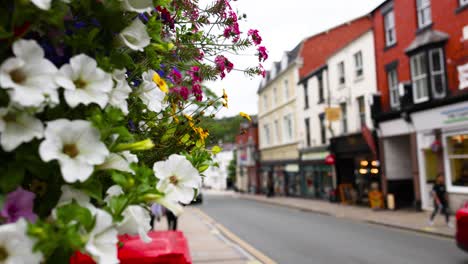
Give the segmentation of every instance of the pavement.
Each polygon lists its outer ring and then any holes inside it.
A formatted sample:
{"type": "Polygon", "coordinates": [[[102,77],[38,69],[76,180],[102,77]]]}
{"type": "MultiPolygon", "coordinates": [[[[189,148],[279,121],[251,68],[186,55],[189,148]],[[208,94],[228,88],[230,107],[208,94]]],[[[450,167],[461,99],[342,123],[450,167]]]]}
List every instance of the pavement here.
{"type": "Polygon", "coordinates": [[[358,264],[438,264],[442,263],[453,264],[468,264],[468,254],[458,249],[453,238],[421,232],[410,231],[400,228],[394,228],[379,224],[373,224],[357,219],[338,217],[325,213],[318,213],[306,210],[257,201],[252,199],[244,199],[235,195],[208,195],[205,191],[204,196],[204,203],[198,208],[243,240],[270,258],[278,263],[311,264],[326,264],[335,263],[358,264]]]}
{"type": "MultiPolygon", "coordinates": [[[[194,206],[186,206],[183,213],[178,220],[178,230],[182,231],[187,238],[192,259],[193,264],[215,264],[219,263],[234,264],[272,264],[276,263],[242,240],[221,225],[217,223],[207,215],[194,206]]],[[[155,230],[167,230],[167,220],[163,217],[155,226],[155,230]]]]}
{"type": "MultiPolygon", "coordinates": [[[[344,205],[337,203],[331,203],[327,201],[308,199],[285,197],[272,197],[268,198],[262,195],[241,194],[231,192],[229,194],[239,198],[281,206],[312,212],[334,216],[338,218],[343,218],[355,220],[392,227],[431,234],[451,238],[455,236],[455,228],[446,226],[445,219],[442,215],[437,215],[433,226],[429,226],[429,222],[430,212],[420,212],[409,210],[394,210],[396,211],[385,210],[375,211],[370,208],[350,205],[344,205]]],[[[454,227],[454,216],[451,216],[451,222],[454,227]]]]}

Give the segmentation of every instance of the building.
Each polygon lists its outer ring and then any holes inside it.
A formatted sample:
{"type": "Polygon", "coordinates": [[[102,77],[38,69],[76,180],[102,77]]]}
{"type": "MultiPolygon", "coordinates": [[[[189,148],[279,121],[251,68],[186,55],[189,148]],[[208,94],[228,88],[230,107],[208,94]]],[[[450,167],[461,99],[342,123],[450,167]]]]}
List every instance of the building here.
{"type": "Polygon", "coordinates": [[[236,170],[236,186],[239,191],[244,192],[257,193],[262,193],[262,183],[259,170],[260,169],[259,160],[258,137],[258,122],[256,118],[252,116],[252,122],[247,122],[241,123],[240,131],[242,132],[236,136],[236,153],[237,157],[236,170]]]}
{"type": "Polygon", "coordinates": [[[468,37],[468,0],[458,0],[438,1],[432,0],[387,0],[372,12],[377,66],[377,81],[380,95],[375,98],[373,108],[373,117],[379,136],[380,157],[383,167],[381,181],[383,192],[395,194],[397,205],[428,209],[432,208],[432,200],[429,194],[437,173],[444,173],[452,208],[458,208],[462,201],[468,198],[468,91],[467,87],[468,37]]]}
{"type": "MultiPolygon", "coordinates": [[[[367,111],[369,94],[376,89],[375,83],[374,48],[373,44],[372,21],[369,16],[364,16],[310,37],[305,40],[301,53],[303,64],[299,71],[300,75],[300,80],[298,84],[298,96],[297,105],[299,137],[300,167],[302,187],[301,196],[328,199],[331,191],[337,187],[337,181],[334,166],[325,165],[325,159],[330,153],[330,139],[340,135],[346,135],[360,132],[360,119],[370,125],[370,111],[367,111]],[[326,120],[325,110],[329,107],[338,107],[345,104],[346,111],[345,118],[331,123],[326,120]],[[340,125],[346,121],[346,130],[344,131],[340,125]],[[363,106],[361,116],[358,108],[359,103],[363,106]],[[337,73],[340,66],[341,73],[337,73]]],[[[347,149],[350,153],[354,153],[355,149],[347,149]]]]}
{"type": "Polygon", "coordinates": [[[285,53],[281,61],[275,63],[261,84],[258,91],[259,99],[258,119],[259,133],[259,144],[262,179],[262,185],[264,189],[274,190],[275,194],[280,195],[284,195],[288,193],[288,176],[294,177],[299,173],[298,155],[297,146],[298,148],[296,101],[296,85],[299,80],[298,69],[300,63],[298,57],[302,44],[301,42],[292,50],[285,53]]]}
{"type": "Polygon", "coordinates": [[[229,165],[234,158],[234,144],[230,143],[221,144],[222,151],[217,154],[213,157],[213,161],[219,165],[217,167],[211,166],[203,173],[206,177],[204,179],[204,186],[217,190],[226,190],[227,186],[228,170],[229,165]]]}

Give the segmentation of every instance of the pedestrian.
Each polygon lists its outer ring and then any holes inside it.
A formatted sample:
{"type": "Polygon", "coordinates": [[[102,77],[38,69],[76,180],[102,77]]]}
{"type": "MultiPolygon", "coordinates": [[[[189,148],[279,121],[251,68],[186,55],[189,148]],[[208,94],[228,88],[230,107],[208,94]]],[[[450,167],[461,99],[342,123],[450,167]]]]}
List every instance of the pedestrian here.
{"type": "Polygon", "coordinates": [[[152,230],[154,230],[155,224],[155,219],[158,223],[159,222],[161,217],[163,216],[164,212],[163,213],[163,208],[160,204],[154,203],[151,206],[151,220],[150,224],[152,228],[152,230]]]}
{"type": "Polygon", "coordinates": [[[166,216],[168,224],[168,230],[177,230],[177,225],[178,217],[170,210],[166,209],[166,216]]]}
{"type": "Polygon", "coordinates": [[[434,185],[431,193],[434,203],[434,210],[432,214],[431,215],[429,223],[432,226],[434,223],[434,219],[440,209],[441,214],[444,214],[446,222],[449,227],[452,227],[452,225],[449,221],[448,200],[446,189],[444,182],[444,175],[441,173],[439,173],[436,178],[436,181],[434,185]]]}

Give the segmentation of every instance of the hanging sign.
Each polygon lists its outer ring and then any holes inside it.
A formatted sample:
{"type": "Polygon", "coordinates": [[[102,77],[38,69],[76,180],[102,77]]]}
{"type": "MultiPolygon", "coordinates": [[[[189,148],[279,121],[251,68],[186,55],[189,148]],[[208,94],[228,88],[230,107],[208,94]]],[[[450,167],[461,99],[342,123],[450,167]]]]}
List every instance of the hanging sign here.
{"type": "Polygon", "coordinates": [[[326,120],[329,121],[337,121],[341,119],[341,109],[338,107],[327,107],[326,109],[325,107],[325,112],[326,120]]]}
{"type": "Polygon", "coordinates": [[[336,161],[336,158],[334,154],[329,154],[325,159],[325,164],[330,165],[334,165],[336,161]]]}

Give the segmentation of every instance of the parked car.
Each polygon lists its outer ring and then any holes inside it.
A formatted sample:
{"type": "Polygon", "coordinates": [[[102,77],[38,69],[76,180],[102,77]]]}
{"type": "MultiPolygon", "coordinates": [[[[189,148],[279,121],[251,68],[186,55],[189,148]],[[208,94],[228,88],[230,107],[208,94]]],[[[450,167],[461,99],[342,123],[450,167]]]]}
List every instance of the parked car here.
{"type": "Polygon", "coordinates": [[[468,202],[466,202],[456,213],[456,235],[455,235],[457,246],[461,249],[468,252],[468,202]]]}

